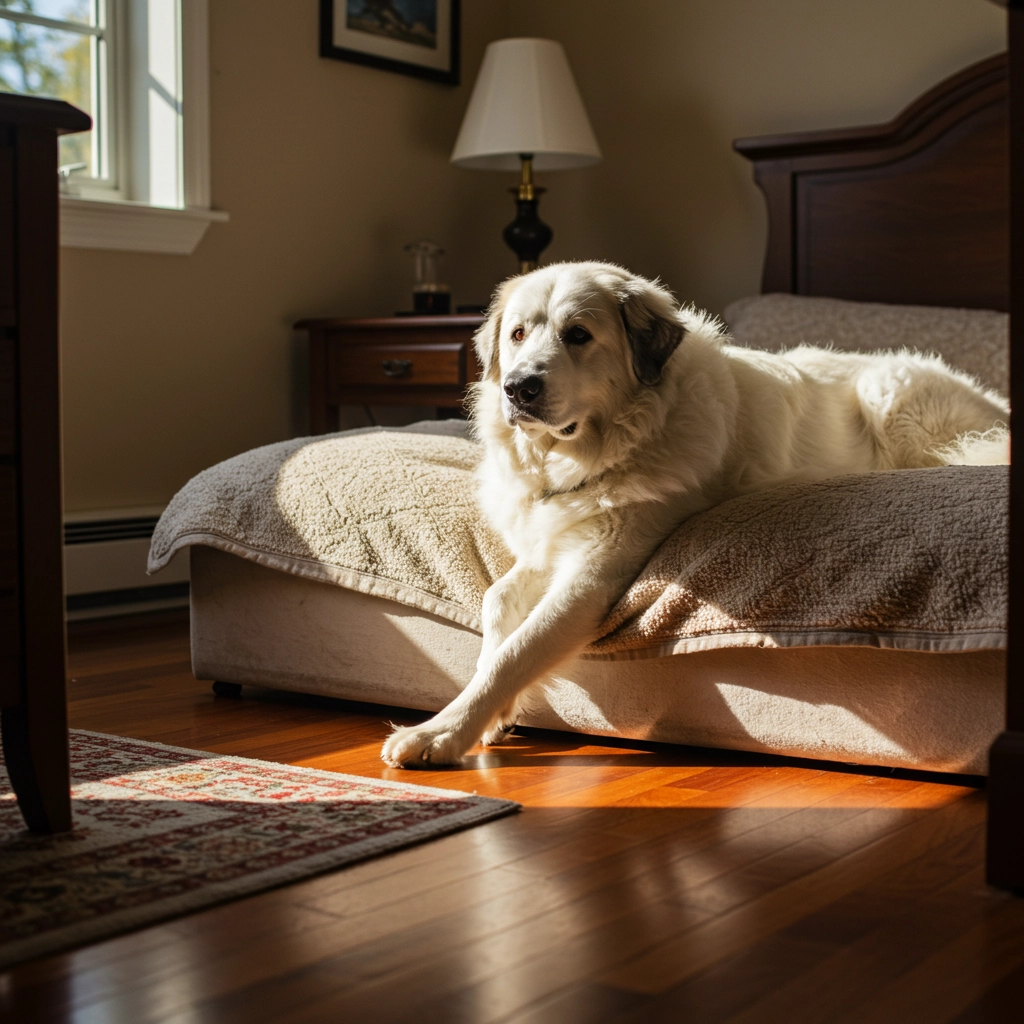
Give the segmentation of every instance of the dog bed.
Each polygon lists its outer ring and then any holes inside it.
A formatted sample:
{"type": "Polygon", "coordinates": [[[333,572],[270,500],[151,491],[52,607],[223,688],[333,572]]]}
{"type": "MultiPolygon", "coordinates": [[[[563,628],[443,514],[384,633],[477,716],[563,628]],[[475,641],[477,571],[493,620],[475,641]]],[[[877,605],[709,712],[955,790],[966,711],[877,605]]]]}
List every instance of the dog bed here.
{"type": "MultiPolygon", "coordinates": [[[[542,686],[527,724],[595,733],[948,771],[983,772],[988,744],[1001,727],[1005,634],[1006,471],[1001,467],[953,467],[858,476],[774,489],[730,501],[680,526],[609,615],[596,642],[542,686]]],[[[181,547],[192,545],[193,662],[198,676],[439,710],[470,680],[480,647],[478,610],[485,588],[511,565],[508,554],[474,507],[472,474],[478,449],[456,422],[301,439],[249,452],[200,474],[171,502],[154,536],[150,567],[157,570],[181,547]]]]}

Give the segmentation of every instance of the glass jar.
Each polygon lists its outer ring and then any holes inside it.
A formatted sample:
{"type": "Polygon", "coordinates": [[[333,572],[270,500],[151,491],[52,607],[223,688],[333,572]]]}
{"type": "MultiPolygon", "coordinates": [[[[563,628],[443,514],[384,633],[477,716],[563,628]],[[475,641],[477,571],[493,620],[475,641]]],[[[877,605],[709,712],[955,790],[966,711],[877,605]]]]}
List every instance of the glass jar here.
{"type": "Polygon", "coordinates": [[[448,286],[439,281],[439,262],[445,251],[441,246],[431,241],[424,240],[405,245],[404,250],[413,256],[414,262],[413,307],[415,313],[443,315],[450,312],[450,294],[448,286]]]}

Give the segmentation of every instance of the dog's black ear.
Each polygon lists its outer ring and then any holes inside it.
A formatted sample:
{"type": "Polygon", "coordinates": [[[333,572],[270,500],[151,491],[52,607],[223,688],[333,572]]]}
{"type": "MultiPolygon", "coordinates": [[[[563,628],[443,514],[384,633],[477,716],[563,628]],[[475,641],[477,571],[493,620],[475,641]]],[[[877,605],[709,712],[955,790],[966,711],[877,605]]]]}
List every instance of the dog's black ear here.
{"type": "Polygon", "coordinates": [[[499,374],[498,353],[503,312],[514,278],[502,283],[494,292],[484,322],[477,330],[474,336],[474,344],[478,362],[481,367],[481,378],[486,379],[493,376],[496,380],[499,374]]]}
{"type": "Polygon", "coordinates": [[[685,329],[678,319],[676,302],[668,291],[651,282],[641,279],[636,279],[625,286],[621,296],[620,312],[631,351],[633,368],[638,379],[644,384],[650,386],[657,384],[667,361],[684,337],[685,329]]]}

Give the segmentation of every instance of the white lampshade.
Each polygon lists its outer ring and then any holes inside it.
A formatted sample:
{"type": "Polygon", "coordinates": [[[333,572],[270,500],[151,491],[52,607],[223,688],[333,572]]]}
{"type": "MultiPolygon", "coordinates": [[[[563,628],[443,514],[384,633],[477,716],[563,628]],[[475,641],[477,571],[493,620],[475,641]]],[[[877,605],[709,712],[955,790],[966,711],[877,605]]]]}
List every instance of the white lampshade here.
{"type": "Polygon", "coordinates": [[[452,163],[472,169],[517,170],[520,166],[519,154],[533,154],[535,170],[554,170],[581,167],[600,162],[601,154],[562,45],[550,39],[514,38],[495,41],[488,45],[451,158],[452,163]]]}

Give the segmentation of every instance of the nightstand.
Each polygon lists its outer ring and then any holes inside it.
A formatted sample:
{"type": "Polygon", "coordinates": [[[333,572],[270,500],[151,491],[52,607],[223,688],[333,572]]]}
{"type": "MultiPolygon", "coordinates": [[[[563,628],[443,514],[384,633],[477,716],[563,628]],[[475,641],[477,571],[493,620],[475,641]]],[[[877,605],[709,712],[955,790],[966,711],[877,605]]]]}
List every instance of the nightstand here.
{"type": "Polygon", "coordinates": [[[315,434],[339,430],[339,405],[386,405],[431,406],[461,411],[467,385],[478,377],[479,371],[471,338],[484,319],[481,315],[453,315],[350,319],[305,319],[294,326],[309,333],[310,373],[310,430],[315,434]]]}

